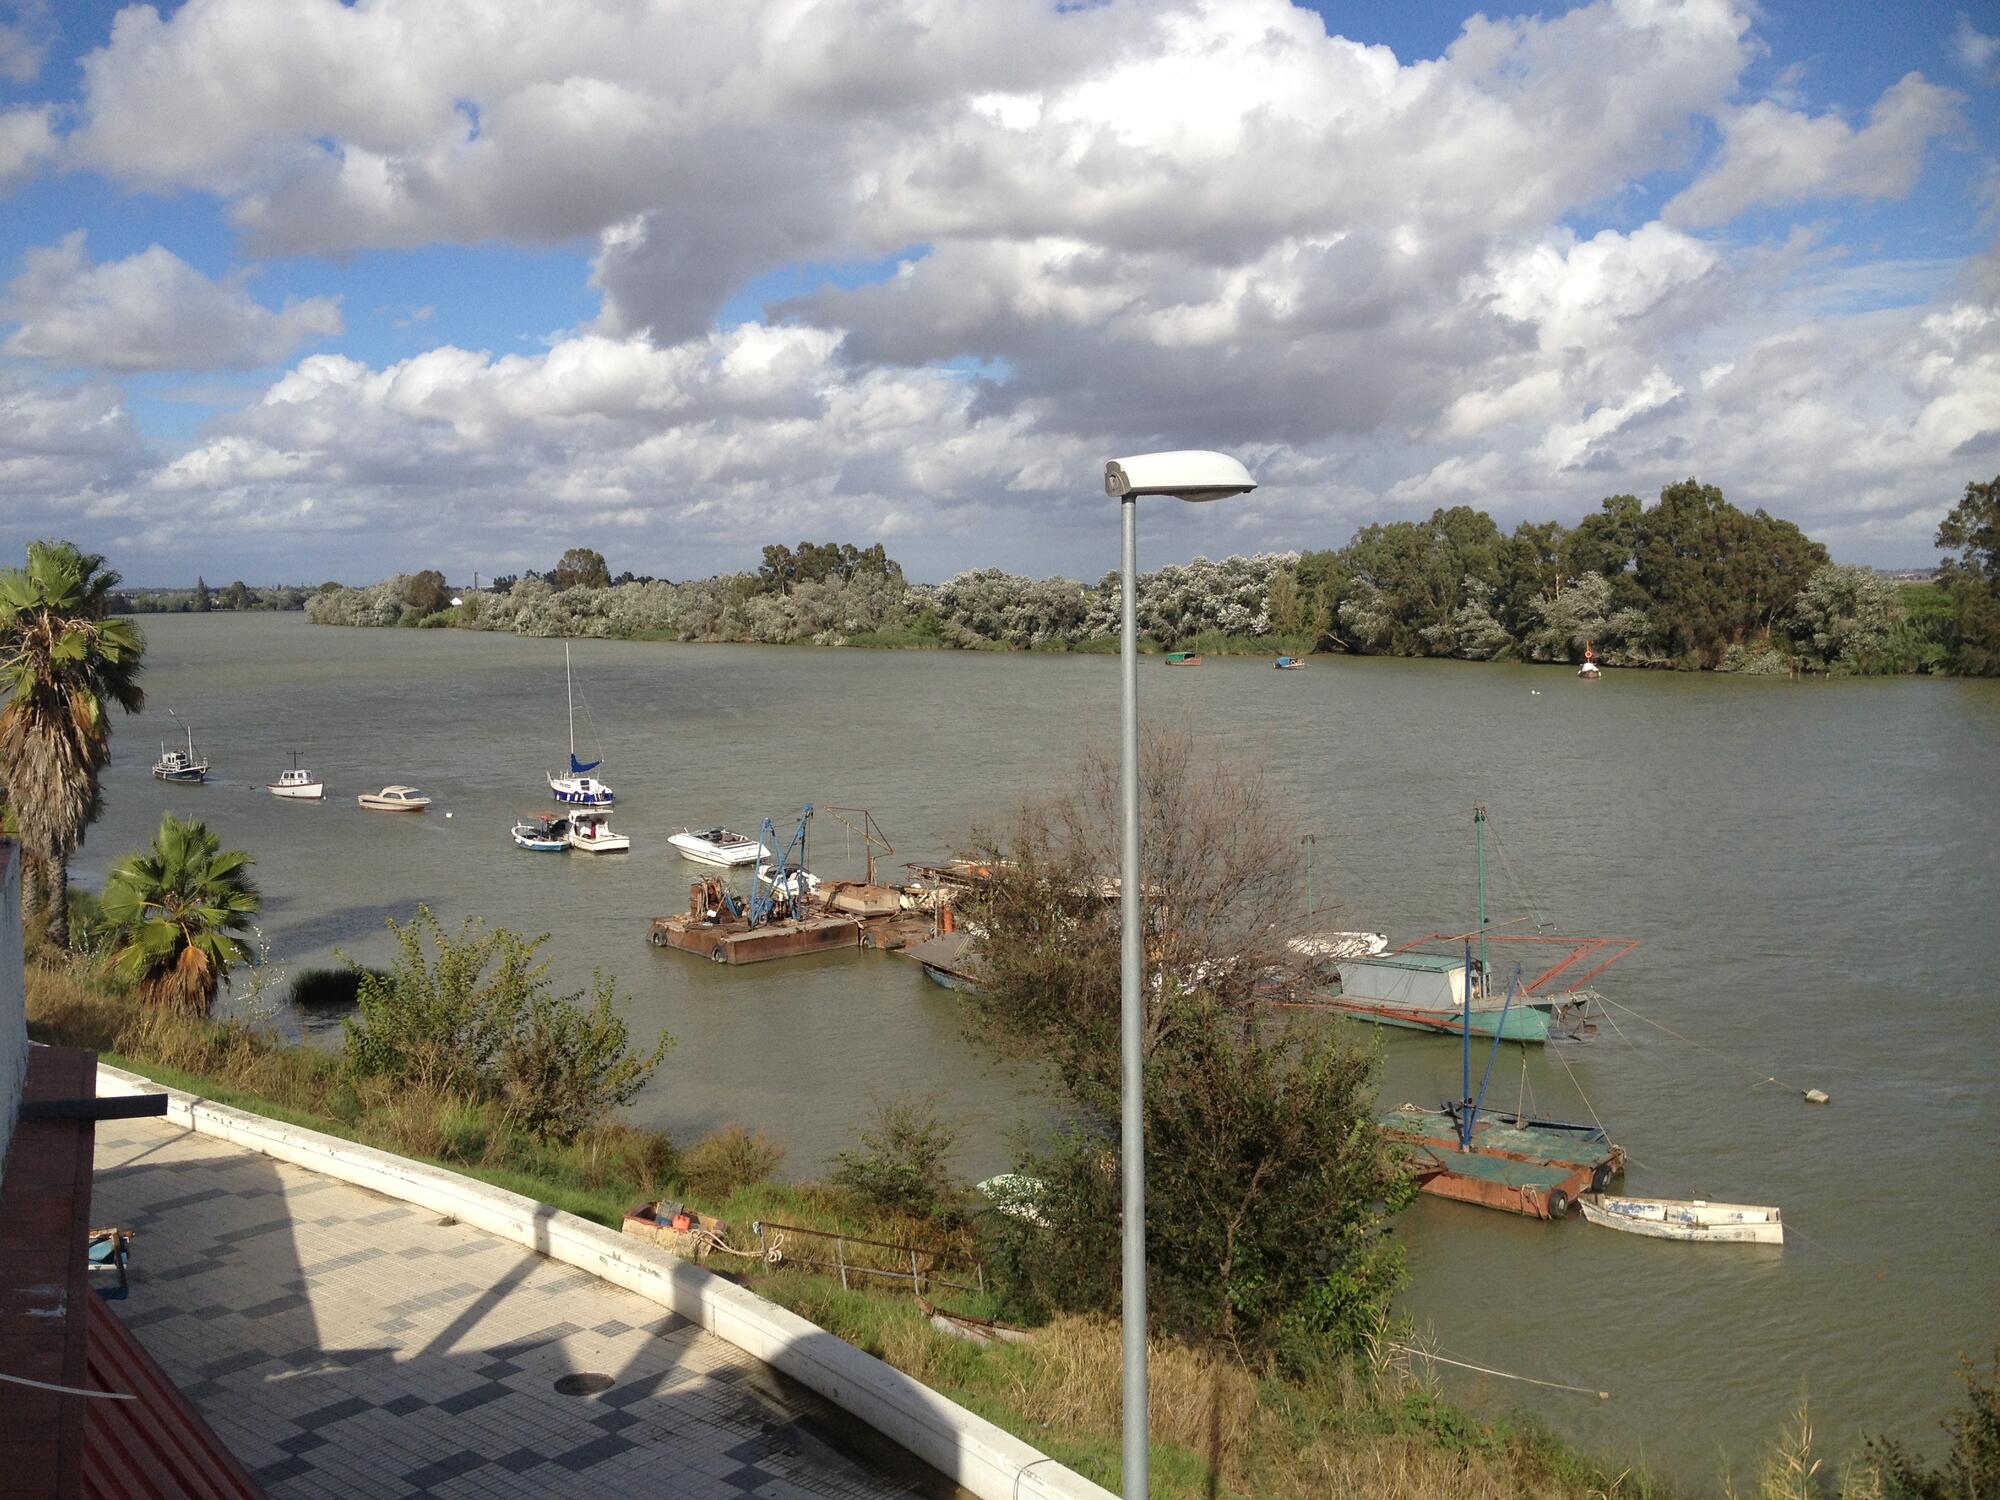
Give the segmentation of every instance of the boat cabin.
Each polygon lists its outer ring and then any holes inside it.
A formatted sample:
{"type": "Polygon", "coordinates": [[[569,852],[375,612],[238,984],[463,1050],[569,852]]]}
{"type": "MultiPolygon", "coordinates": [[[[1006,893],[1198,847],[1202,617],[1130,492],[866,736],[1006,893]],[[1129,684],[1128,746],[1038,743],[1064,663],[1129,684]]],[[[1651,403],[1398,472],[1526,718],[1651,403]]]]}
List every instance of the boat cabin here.
{"type": "MultiPolygon", "coordinates": [[[[1339,960],[1340,984],[1343,995],[1352,999],[1365,999],[1422,1011],[1447,1011],[1465,1008],[1467,967],[1463,957],[1440,953],[1404,952],[1375,954],[1339,960]]],[[[1485,986],[1476,984],[1473,999],[1479,999],[1485,986]]]]}

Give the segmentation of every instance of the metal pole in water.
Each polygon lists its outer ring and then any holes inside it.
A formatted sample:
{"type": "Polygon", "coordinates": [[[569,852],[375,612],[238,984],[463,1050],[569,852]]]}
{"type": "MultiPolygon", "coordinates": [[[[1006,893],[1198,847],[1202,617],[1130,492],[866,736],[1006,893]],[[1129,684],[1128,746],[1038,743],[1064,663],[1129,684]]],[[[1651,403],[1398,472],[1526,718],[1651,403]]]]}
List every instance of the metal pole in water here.
{"type": "Polygon", "coordinates": [[[1137,580],[1136,495],[1121,496],[1123,530],[1121,622],[1122,711],[1121,732],[1121,1081],[1123,1409],[1122,1414],[1123,1493],[1128,1500],[1148,1494],[1147,1406],[1148,1402],[1142,1088],[1142,930],[1136,604],[1137,580]]]}

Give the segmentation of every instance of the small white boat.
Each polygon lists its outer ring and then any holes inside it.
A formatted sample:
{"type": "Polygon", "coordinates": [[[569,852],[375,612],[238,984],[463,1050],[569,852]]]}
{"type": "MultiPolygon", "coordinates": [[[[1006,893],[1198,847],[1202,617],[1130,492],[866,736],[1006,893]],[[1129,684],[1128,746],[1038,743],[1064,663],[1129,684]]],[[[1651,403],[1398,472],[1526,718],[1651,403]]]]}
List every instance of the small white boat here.
{"type": "Polygon", "coordinates": [[[569,847],[569,820],[561,814],[546,812],[532,812],[521,815],[511,829],[512,840],[518,847],[537,852],[565,852],[569,847]]]}
{"type": "Polygon", "coordinates": [[[398,784],[386,786],[378,793],[361,793],[357,800],[362,809],[395,812],[420,812],[430,805],[431,799],[412,786],[398,784]]]}
{"type": "Polygon", "coordinates": [[[1390,943],[1386,934],[1358,931],[1323,931],[1295,936],[1286,940],[1286,949],[1302,957],[1326,960],[1352,959],[1373,956],[1385,953],[1390,943]]]}
{"type": "Polygon", "coordinates": [[[718,827],[700,833],[684,828],[681,833],[670,836],[668,842],[690,861],[722,868],[733,868],[770,858],[771,851],[758,840],[741,835],[725,828],[718,827]]]}
{"type": "Polygon", "coordinates": [[[322,800],[325,790],[323,782],[310,771],[297,765],[297,757],[294,753],[292,767],[281,773],[277,781],[267,784],[267,790],[277,797],[293,800],[322,800]]]}
{"type": "Polygon", "coordinates": [[[570,848],[591,853],[625,852],[631,848],[630,836],[617,833],[610,829],[605,814],[594,811],[581,811],[569,815],[567,839],[570,848]]]}
{"type": "Polygon", "coordinates": [[[1783,1244],[1781,1210],[1775,1207],[1691,1200],[1637,1198],[1585,1192],[1576,1200],[1588,1223],[1651,1237],[1696,1242],[1724,1243],[1783,1244]]]}
{"type": "Polygon", "coordinates": [[[184,726],[187,734],[187,750],[168,749],[163,740],[160,749],[160,756],[151,769],[154,779],[178,783],[203,783],[211,763],[205,758],[197,756],[193,743],[191,726],[184,726]]]}
{"type": "Polygon", "coordinates": [[[1601,670],[1596,662],[1591,659],[1586,659],[1581,665],[1576,673],[1577,677],[1587,680],[1595,680],[1601,678],[1601,670]]]}
{"type": "Polygon", "coordinates": [[[787,868],[781,883],[773,861],[767,859],[759,864],[755,873],[755,880],[760,885],[776,889],[781,888],[791,897],[795,905],[801,904],[819,889],[820,880],[808,871],[798,868],[787,868]]]}

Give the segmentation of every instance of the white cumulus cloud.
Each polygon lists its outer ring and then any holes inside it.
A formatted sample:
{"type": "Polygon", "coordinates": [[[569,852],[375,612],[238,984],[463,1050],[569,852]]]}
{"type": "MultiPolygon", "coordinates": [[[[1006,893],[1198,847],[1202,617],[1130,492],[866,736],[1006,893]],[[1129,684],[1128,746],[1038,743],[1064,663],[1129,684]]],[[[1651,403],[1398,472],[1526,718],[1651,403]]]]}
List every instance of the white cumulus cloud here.
{"type": "Polygon", "coordinates": [[[276,362],[310,340],[341,333],[343,324],[335,298],[289,300],[275,312],[257,303],[241,283],[213,281],[158,244],[123,260],[92,264],[81,231],[66,236],[58,245],[29,249],[21,271],[0,294],[0,319],[18,324],[0,346],[9,355],[38,360],[55,367],[122,371],[251,368],[276,362]]]}
{"type": "Polygon", "coordinates": [[[1928,143],[1958,124],[1961,96],[1911,73],[1885,91],[1873,106],[1866,124],[1857,130],[1835,114],[1813,115],[1763,100],[1736,111],[1724,121],[1720,159],[1709,172],[1668,203],[1663,215],[1669,223],[1691,226],[1722,224],[1751,207],[1797,203],[1817,198],[1901,198],[1912,190],[1928,143]]]}

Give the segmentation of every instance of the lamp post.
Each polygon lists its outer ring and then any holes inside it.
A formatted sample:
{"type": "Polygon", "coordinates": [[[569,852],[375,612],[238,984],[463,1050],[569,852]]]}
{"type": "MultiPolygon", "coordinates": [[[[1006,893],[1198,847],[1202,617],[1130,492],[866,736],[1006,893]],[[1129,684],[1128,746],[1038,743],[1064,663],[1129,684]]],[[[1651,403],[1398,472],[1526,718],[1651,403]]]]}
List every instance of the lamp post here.
{"type": "Polygon", "coordinates": [[[1122,1417],[1123,1491],[1126,1500],[1141,1500],[1148,1492],[1147,1397],[1148,1389],[1142,1097],[1143,915],[1141,898],[1137,686],[1137,499],[1142,495],[1166,495],[1189,501],[1212,501],[1254,490],[1255,482],[1240,461],[1217,452],[1189,450],[1139,455],[1106,463],[1105,492],[1122,503],[1121,673],[1122,679],[1121,762],[1121,1100],[1123,1411],[1122,1417]]]}

